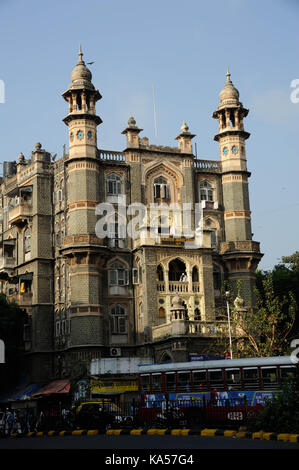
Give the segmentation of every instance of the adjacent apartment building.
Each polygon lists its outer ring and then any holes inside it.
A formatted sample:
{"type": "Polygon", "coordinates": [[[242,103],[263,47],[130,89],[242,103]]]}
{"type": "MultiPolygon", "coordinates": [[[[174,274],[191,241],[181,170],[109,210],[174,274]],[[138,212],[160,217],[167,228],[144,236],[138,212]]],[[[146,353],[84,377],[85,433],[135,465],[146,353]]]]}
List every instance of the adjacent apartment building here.
{"type": "Polygon", "coordinates": [[[218,107],[213,114],[219,128],[214,139],[218,142],[220,158],[214,161],[198,159],[192,149],[193,135],[184,121],[176,139],[177,147],[151,145],[131,115],[123,132],[125,149],[121,151],[102,150],[97,140],[97,127],[103,122],[96,112],[96,104],[102,97],[92,82],[92,74],[85,64],[80,47],[78,62],[71,74],[71,84],[62,95],[67,105],[67,114],[64,120],[70,147],[60,158],[54,158],[37,142],[29,159],[20,154],[15,162],[5,162],[1,181],[0,290],[28,311],[29,321],[24,332],[26,350],[23,366],[35,383],[71,376],[73,364],[78,360],[89,362],[94,358],[121,357],[151,357],[153,361],[188,361],[190,354],[204,353],[221,326],[218,313],[222,303],[221,287],[225,279],[233,283],[242,279],[242,294],[249,306],[254,303],[255,270],[262,256],[258,242],[252,240],[251,215],[249,200],[246,141],[250,135],[243,127],[248,111],[239,100],[239,91],[234,87],[228,71],[218,107]]]}

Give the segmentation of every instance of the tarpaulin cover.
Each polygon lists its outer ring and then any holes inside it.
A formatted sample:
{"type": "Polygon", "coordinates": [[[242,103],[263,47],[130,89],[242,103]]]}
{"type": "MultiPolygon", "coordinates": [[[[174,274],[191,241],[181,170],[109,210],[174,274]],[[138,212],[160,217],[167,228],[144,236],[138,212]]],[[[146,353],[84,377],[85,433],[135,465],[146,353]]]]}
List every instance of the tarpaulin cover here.
{"type": "Polygon", "coordinates": [[[0,396],[0,403],[7,403],[12,401],[23,400],[31,398],[32,394],[37,391],[39,387],[38,386],[37,384],[30,384],[20,389],[14,389],[14,390],[4,394],[0,396]]]}
{"type": "Polygon", "coordinates": [[[33,397],[38,396],[44,396],[54,394],[68,394],[70,390],[70,384],[68,380],[57,380],[51,382],[42,388],[32,395],[33,397]]]}

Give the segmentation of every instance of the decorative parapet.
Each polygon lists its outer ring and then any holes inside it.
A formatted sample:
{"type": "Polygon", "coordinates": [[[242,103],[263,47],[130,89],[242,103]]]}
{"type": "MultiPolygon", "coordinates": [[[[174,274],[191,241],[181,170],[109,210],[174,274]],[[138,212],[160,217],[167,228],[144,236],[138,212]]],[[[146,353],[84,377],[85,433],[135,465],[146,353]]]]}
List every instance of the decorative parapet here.
{"type": "Polygon", "coordinates": [[[216,335],[222,334],[226,331],[227,323],[228,322],[220,321],[189,321],[189,334],[207,337],[214,336],[218,336],[216,335]]]}
{"type": "Polygon", "coordinates": [[[121,163],[126,163],[126,156],[124,152],[113,151],[105,150],[99,150],[99,159],[103,161],[107,161],[121,163]]]}
{"type": "Polygon", "coordinates": [[[259,253],[260,251],[260,244],[259,242],[251,241],[231,241],[229,242],[222,242],[220,245],[220,254],[235,252],[254,252],[259,253]]]}
{"type": "Polygon", "coordinates": [[[94,235],[85,234],[83,235],[76,235],[68,236],[64,237],[63,242],[63,247],[66,248],[70,246],[79,245],[103,245],[103,239],[99,239],[98,237],[94,235]]]}
{"type": "Polygon", "coordinates": [[[200,171],[204,172],[221,173],[222,169],[221,162],[217,161],[205,160],[194,160],[194,168],[200,171]]]}
{"type": "MultiPolygon", "coordinates": [[[[223,321],[185,321],[188,330],[180,334],[180,336],[184,336],[188,335],[204,337],[216,337],[223,334],[227,331],[227,322],[223,321]]],[[[169,336],[173,336],[172,327],[172,323],[166,323],[152,328],[152,337],[153,341],[165,338],[169,336]]],[[[178,335],[179,333],[175,334],[178,335]]]]}

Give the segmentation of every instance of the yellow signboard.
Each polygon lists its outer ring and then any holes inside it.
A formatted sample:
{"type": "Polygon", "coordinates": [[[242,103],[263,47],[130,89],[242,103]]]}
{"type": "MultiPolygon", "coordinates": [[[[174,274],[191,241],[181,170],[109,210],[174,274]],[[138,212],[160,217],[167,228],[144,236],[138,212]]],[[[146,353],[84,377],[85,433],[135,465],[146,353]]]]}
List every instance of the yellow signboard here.
{"type": "Polygon", "coordinates": [[[90,385],[91,394],[92,393],[112,393],[119,392],[138,391],[138,389],[137,380],[123,381],[110,381],[112,382],[105,381],[91,380],[90,385]]]}

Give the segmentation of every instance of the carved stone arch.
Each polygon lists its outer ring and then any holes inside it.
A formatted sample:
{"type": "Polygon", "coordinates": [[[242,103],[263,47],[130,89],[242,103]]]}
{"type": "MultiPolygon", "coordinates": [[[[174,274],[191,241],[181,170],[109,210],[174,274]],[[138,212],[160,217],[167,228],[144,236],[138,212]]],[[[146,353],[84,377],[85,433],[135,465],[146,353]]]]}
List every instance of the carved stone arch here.
{"type": "Polygon", "coordinates": [[[158,362],[162,363],[165,362],[173,362],[173,358],[171,353],[168,351],[163,351],[160,356],[160,358],[158,362]]]}
{"type": "Polygon", "coordinates": [[[119,262],[120,263],[125,266],[126,269],[129,269],[129,263],[125,260],[117,256],[116,256],[113,258],[108,260],[106,266],[108,270],[109,268],[109,267],[115,263],[119,262]]]}
{"type": "Polygon", "coordinates": [[[170,163],[168,162],[159,161],[153,166],[151,166],[145,170],[142,176],[142,182],[146,188],[146,202],[148,203],[154,201],[154,180],[160,176],[164,177],[169,183],[170,189],[170,198],[171,202],[180,202],[180,190],[184,183],[184,179],[183,175],[179,169],[170,163]]]}

